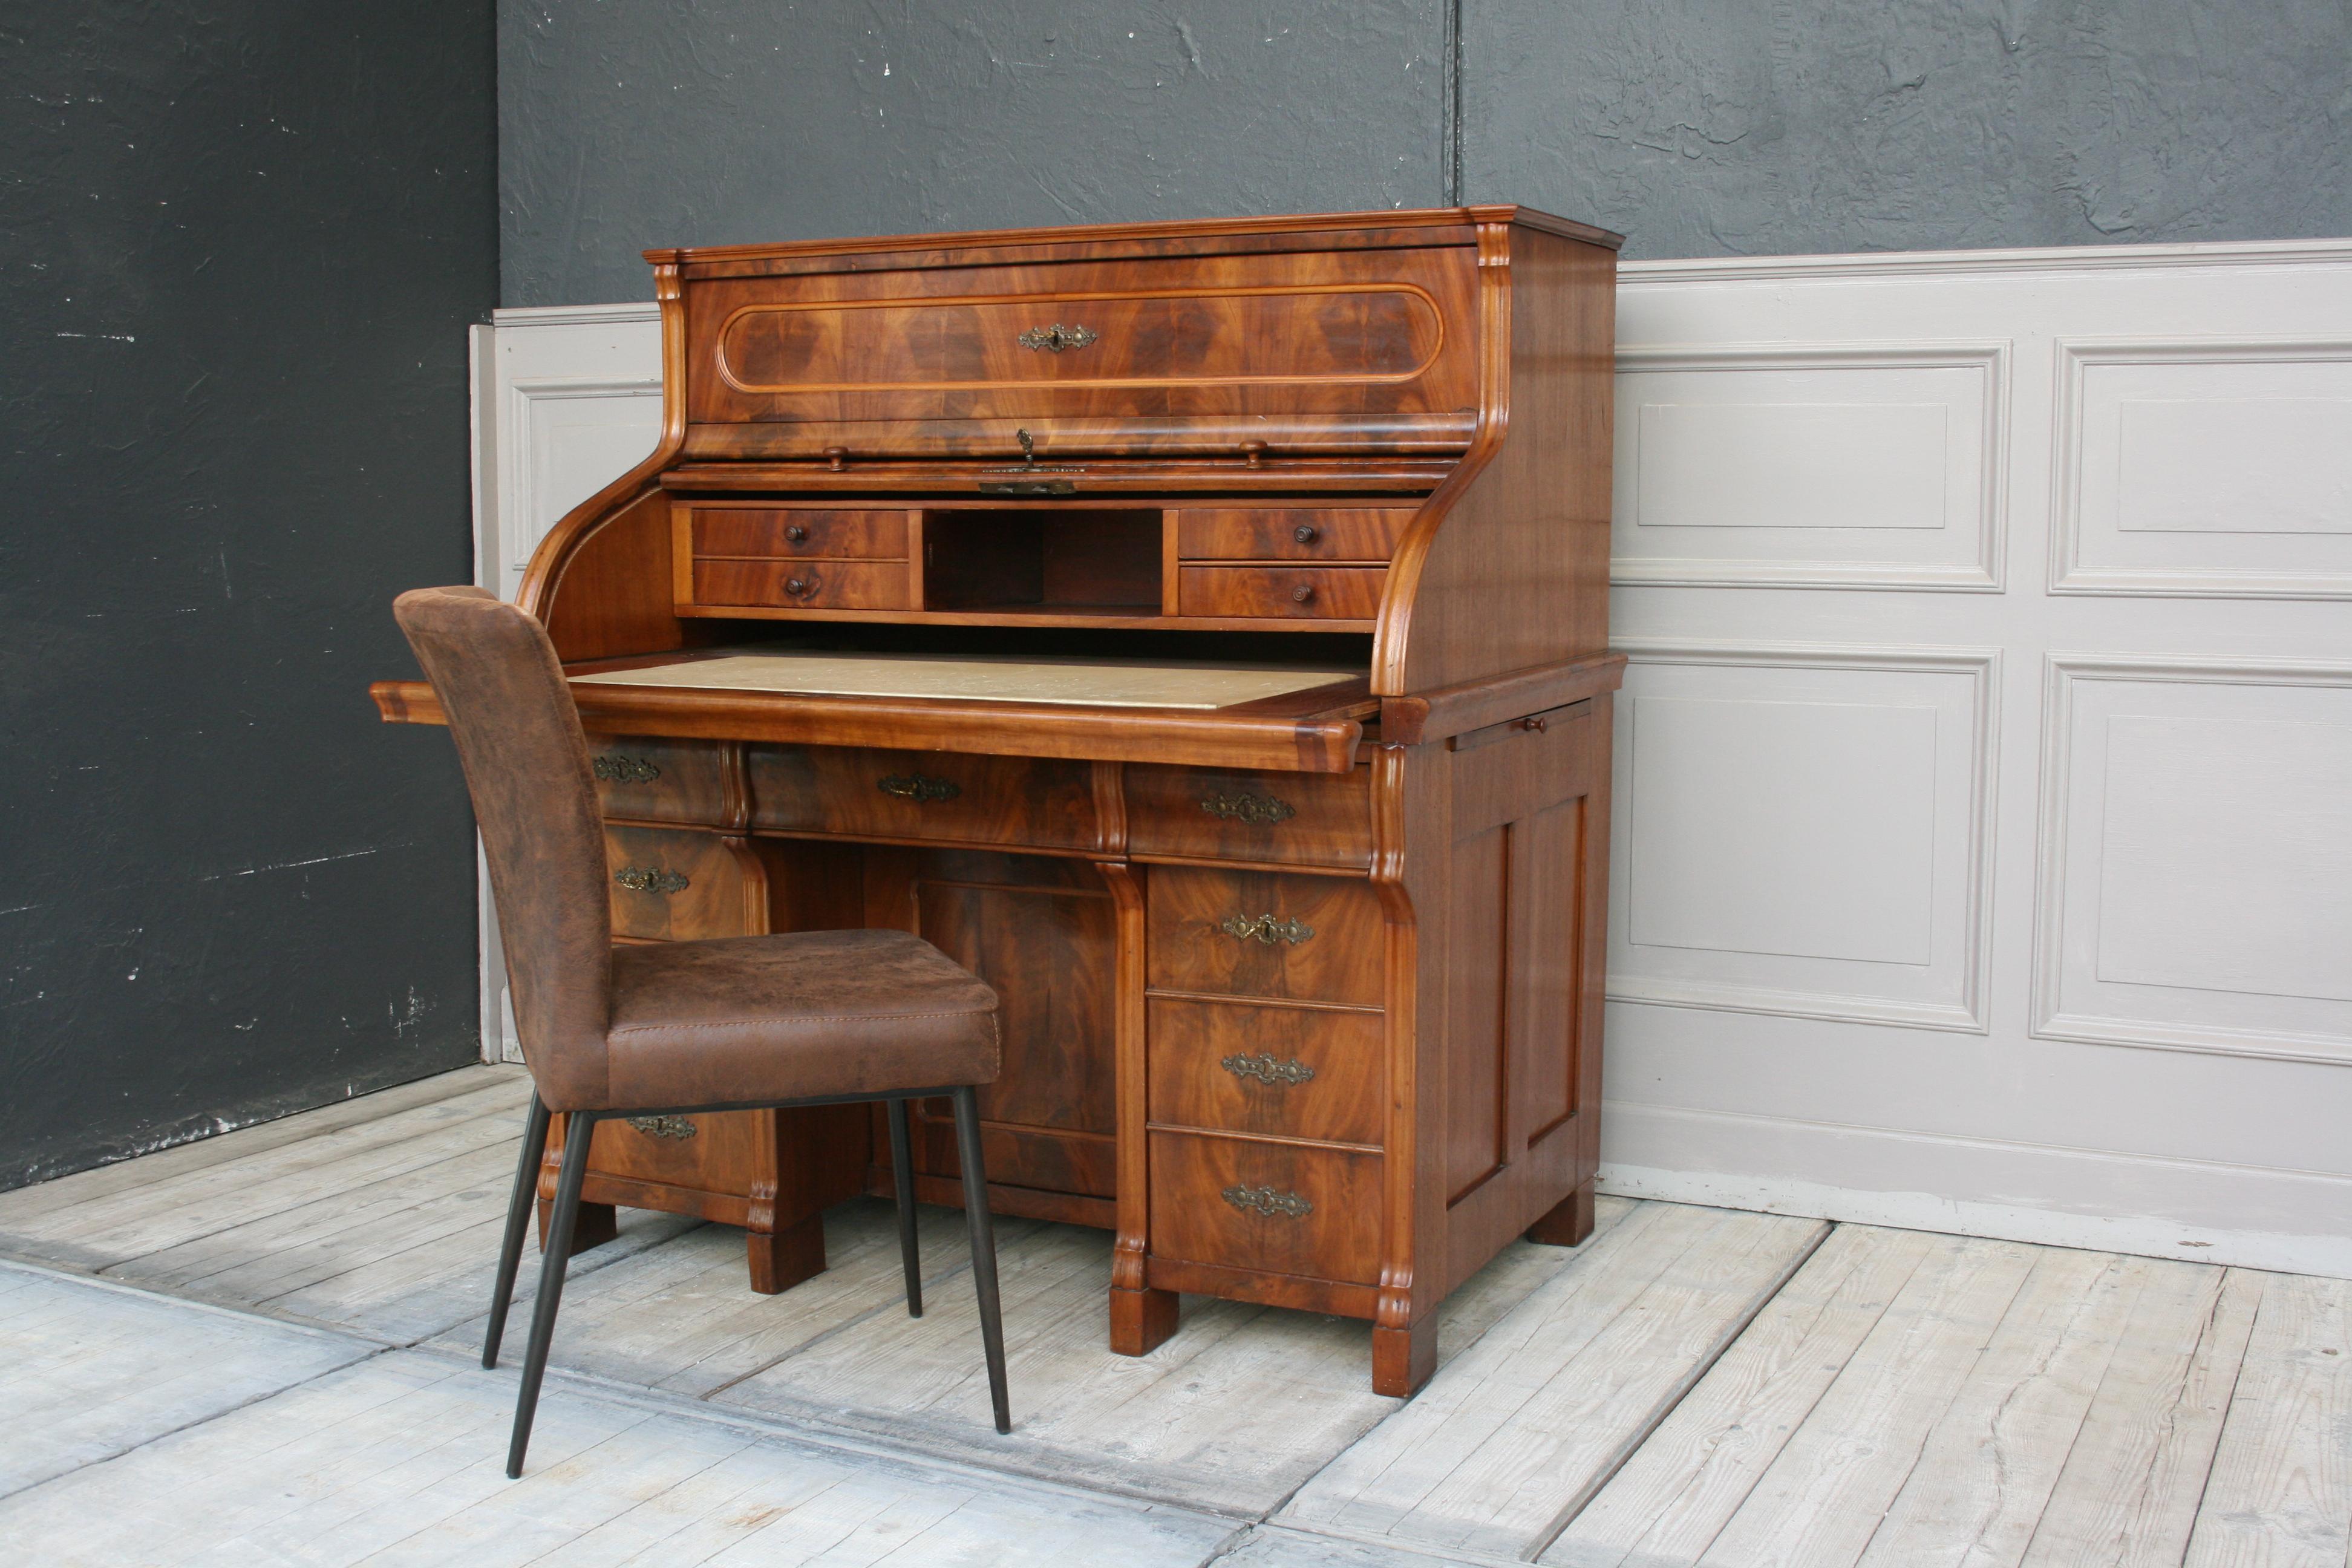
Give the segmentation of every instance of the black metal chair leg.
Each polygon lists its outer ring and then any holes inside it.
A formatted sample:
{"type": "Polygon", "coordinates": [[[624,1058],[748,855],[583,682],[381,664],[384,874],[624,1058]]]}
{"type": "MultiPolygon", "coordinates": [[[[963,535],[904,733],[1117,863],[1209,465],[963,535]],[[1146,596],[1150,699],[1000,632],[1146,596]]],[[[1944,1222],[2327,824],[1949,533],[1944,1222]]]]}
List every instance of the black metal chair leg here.
{"type": "Polygon", "coordinates": [[[551,1115],[535,1090],[530,1099],[526,1128],[501,1247],[482,1360],[484,1368],[496,1367],[509,1309],[528,1223],[535,1201],[538,1173],[543,1158],[551,1115]]]}
{"type": "Polygon", "coordinates": [[[909,1102],[902,1098],[886,1101],[886,1117],[888,1126],[898,1224],[901,1247],[906,1298],[910,1317],[921,1318],[923,1310],[908,1124],[909,1102]]]}
{"type": "Polygon", "coordinates": [[[971,1260],[996,1430],[1004,1435],[1011,1430],[996,1260],[982,1149],[976,1094],[971,1086],[954,1089],[952,1098],[971,1251],[971,1260]]]}
{"type": "Polygon", "coordinates": [[[533,1421],[565,1277],[596,1116],[589,1111],[569,1114],[558,1188],[551,1211],[543,1261],[520,1388],[508,1465],[509,1478],[519,1479],[533,1421]]]}

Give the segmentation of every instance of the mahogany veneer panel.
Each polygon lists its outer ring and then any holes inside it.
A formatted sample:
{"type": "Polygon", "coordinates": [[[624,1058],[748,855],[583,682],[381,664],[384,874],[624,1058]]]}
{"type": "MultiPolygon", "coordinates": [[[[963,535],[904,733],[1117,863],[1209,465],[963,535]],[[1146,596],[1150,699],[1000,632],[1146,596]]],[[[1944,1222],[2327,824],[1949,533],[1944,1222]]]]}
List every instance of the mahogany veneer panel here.
{"type": "Polygon", "coordinates": [[[1384,995],[1381,917],[1377,893],[1361,879],[1171,867],[1153,868],[1148,881],[1147,975],[1154,989],[1379,1006],[1384,995]]]}

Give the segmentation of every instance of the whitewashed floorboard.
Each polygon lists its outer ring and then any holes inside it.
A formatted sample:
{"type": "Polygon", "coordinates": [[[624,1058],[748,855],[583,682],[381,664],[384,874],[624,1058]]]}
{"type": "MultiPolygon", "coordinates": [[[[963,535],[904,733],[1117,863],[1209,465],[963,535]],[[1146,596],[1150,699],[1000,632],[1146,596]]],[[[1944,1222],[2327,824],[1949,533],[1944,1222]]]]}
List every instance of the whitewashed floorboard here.
{"type": "Polygon", "coordinates": [[[148,1297],[132,1291],[0,1263],[0,1495],[15,1492],[121,1453],[372,1354],[375,1347],[335,1335],[148,1297]]]}
{"type": "Polygon", "coordinates": [[[1557,1568],[1630,1568],[1641,1564],[1696,1562],[1923,1263],[1946,1245],[1946,1238],[1922,1233],[1847,1226],[1836,1229],[1675,1409],[1566,1528],[1539,1560],[1557,1568]]]}
{"type": "Polygon", "coordinates": [[[1943,1245],[1911,1278],[1807,1419],[1785,1445],[1701,1560],[1711,1568],[1830,1568],[1855,1563],[1910,1474],[1929,1436],[1951,1405],[2030,1274],[2039,1247],[1960,1237],[1939,1237],[1943,1245]]]}
{"type": "Polygon", "coordinates": [[[2273,1275],[2267,1276],[2186,1559],[2189,1568],[2340,1568],[2352,1555],[2352,1281],[2273,1275]]]}
{"type": "Polygon", "coordinates": [[[2116,1348],[2023,1560],[2029,1568],[2175,1568],[2181,1563],[2266,1277],[2240,1271],[2175,1264],[2159,1269],[2142,1292],[2129,1321],[2118,1325],[2116,1348]]]}
{"type": "Polygon", "coordinates": [[[1661,1204],[1649,1205],[1588,1244],[1573,1265],[1511,1312],[1412,1402],[1303,1488],[1282,1512],[1283,1521],[1425,1549],[1470,1551],[1507,1558],[1535,1552],[1654,1426],[1827,1234],[1822,1222],[1661,1204]]]}
{"type": "Polygon", "coordinates": [[[1497,1563],[1506,1560],[1430,1553],[1393,1545],[1321,1535],[1292,1527],[1263,1524],[1254,1528],[1224,1555],[1215,1559],[1215,1568],[1450,1568],[1462,1563],[1497,1563]]]}
{"type": "Polygon", "coordinates": [[[380,1121],[400,1112],[501,1086],[524,1085],[518,1107],[527,1100],[528,1080],[521,1068],[488,1065],[460,1068],[226,1133],[206,1137],[165,1150],[77,1173],[0,1194],[0,1235],[24,1234],[44,1215],[126,1193],[152,1191],[170,1181],[215,1165],[245,1161],[268,1151],[352,1127],[380,1121]]]}
{"type": "Polygon", "coordinates": [[[1189,1568],[1211,1556],[1234,1531],[1232,1521],[829,1447],[612,1400],[555,1379],[545,1392],[526,1477],[509,1483],[502,1470],[514,1382],[422,1352],[394,1351],[0,1501],[0,1533],[30,1561],[60,1568],[140,1563],[251,1568],[256,1564],[447,1563],[484,1568],[529,1563],[886,1563],[924,1568],[1005,1564],[1189,1568]]]}
{"type": "MultiPolygon", "coordinates": [[[[1368,1323],[1187,1296],[1179,1333],[1148,1357],[1117,1357],[1107,1351],[1108,1234],[1049,1225],[999,1242],[1014,1432],[1007,1438],[992,1431],[970,1282],[960,1274],[928,1290],[926,1318],[908,1321],[898,1308],[895,1271],[877,1264],[886,1308],[830,1333],[717,1395],[718,1401],[786,1417],[813,1420],[998,1468],[1118,1489],[1248,1516],[1273,1507],[1398,1404],[1370,1393],[1368,1323]]],[[[1524,1245],[1508,1249],[1447,1303],[1440,1352],[1468,1343],[1582,1252],[1524,1245]]],[[[1637,1206],[1609,1200],[1596,1220],[1604,1232],[1637,1206]]]]}

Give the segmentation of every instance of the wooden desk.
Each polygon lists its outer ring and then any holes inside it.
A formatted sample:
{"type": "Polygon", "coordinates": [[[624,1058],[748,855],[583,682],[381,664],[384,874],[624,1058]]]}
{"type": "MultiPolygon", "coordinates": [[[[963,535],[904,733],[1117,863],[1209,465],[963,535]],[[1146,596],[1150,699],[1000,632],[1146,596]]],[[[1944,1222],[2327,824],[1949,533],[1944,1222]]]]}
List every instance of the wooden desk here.
{"type": "MultiPolygon", "coordinates": [[[[1371,1319],[1376,1389],[1407,1394],[1433,1370],[1437,1303],[1515,1236],[1573,1244],[1589,1231],[1598,1142],[1611,700],[1622,663],[1605,651],[1614,236],[1508,206],[650,252],[664,318],[666,430],[652,458],[560,522],[538,549],[520,595],[568,660],[608,824],[618,942],[863,925],[918,930],[1003,994],[1004,1071],[982,1100],[992,1196],[1003,1211],[1113,1228],[1110,1346],[1141,1354],[1176,1330],[1179,1290],[1371,1319]]],[[[821,1210],[890,1180],[869,1113],[851,1108],[602,1124],[588,1195],[746,1226],[754,1288],[778,1290],[824,1268],[821,1210]]],[[[919,1194],[958,1201],[945,1110],[918,1120],[919,1194]]],[[[388,720],[437,719],[429,689],[383,682],[374,694],[388,720]]]]}

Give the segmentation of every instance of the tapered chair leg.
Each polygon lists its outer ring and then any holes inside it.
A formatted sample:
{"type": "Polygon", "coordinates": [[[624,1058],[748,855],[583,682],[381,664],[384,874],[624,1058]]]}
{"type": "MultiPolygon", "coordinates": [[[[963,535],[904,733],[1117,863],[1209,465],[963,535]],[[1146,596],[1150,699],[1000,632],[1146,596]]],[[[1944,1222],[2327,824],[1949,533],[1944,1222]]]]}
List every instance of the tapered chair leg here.
{"type": "Polygon", "coordinates": [[[570,1112],[557,1192],[550,1215],[541,1272],[519,1393],[508,1467],[509,1479],[520,1479],[531,1428],[566,1273],[596,1116],[589,1112],[570,1112]]]}
{"type": "Polygon", "coordinates": [[[908,1308],[910,1317],[920,1318],[923,1312],[920,1271],[908,1125],[909,1102],[902,1098],[887,1101],[885,1106],[889,1135],[896,1205],[908,1308]]]}
{"type": "Polygon", "coordinates": [[[955,1089],[952,1097],[975,1285],[996,1430],[1008,1435],[1011,1429],[996,1259],[986,1188],[976,1096],[971,1086],[955,1089]]]}
{"type": "Polygon", "coordinates": [[[485,1369],[497,1365],[528,1224],[535,1201],[538,1174],[543,1159],[551,1116],[535,1090],[530,1100],[527,1121],[501,1247],[482,1360],[485,1369]]]}

